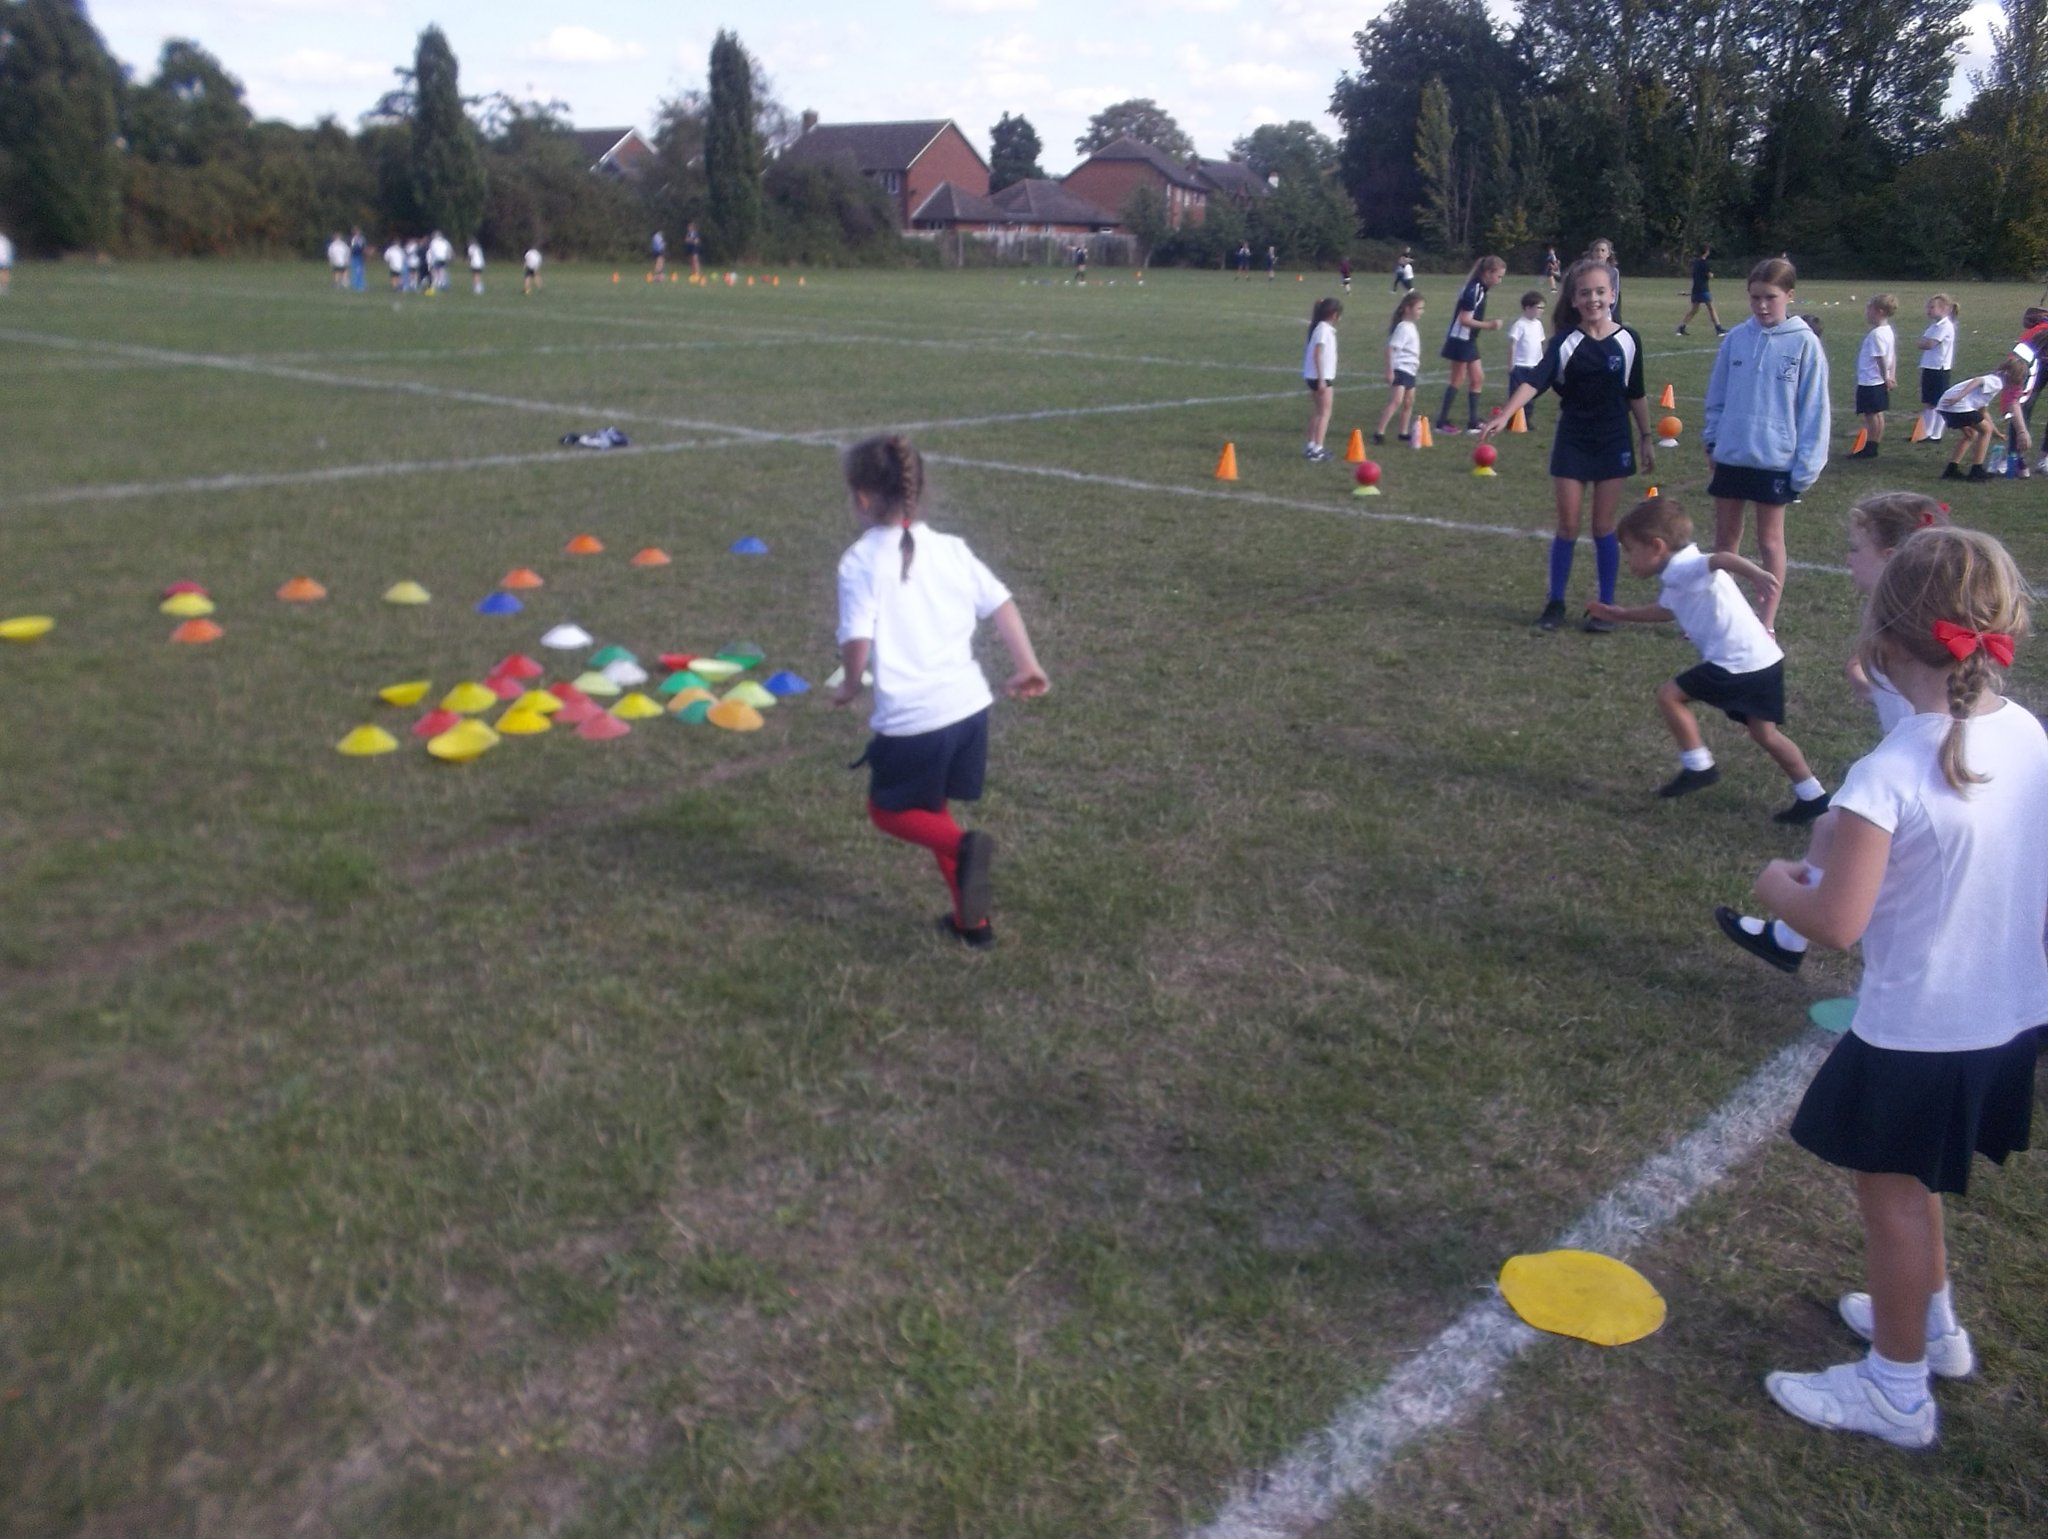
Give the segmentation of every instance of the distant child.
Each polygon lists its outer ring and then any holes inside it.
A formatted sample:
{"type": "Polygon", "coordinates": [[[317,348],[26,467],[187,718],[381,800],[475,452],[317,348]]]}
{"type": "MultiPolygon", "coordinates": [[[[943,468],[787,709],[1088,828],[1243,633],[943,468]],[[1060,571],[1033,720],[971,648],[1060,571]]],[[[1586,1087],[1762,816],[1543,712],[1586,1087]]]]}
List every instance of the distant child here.
{"type": "Polygon", "coordinates": [[[1269,244],[1266,255],[1267,275],[1269,283],[1275,281],[1277,272],[1277,247],[1269,244]]]}
{"type": "MultiPolygon", "coordinates": [[[[1544,296],[1537,290],[1525,292],[1520,301],[1521,316],[1507,328],[1510,351],[1509,385],[1511,394],[1519,386],[1530,379],[1543,354],[1548,338],[1548,332],[1543,319],[1544,296]]],[[[1524,412],[1524,426],[1534,428],[1533,394],[1524,412]]],[[[1510,416],[1511,412],[1504,408],[1501,414],[1503,418],[1510,416]]]]}
{"type": "Polygon", "coordinates": [[[1088,250],[1084,242],[1076,246],[1074,259],[1075,275],[1074,281],[1079,285],[1085,286],[1088,258],[1088,250]]]}
{"type": "Polygon", "coordinates": [[[524,255],[523,293],[529,296],[542,287],[541,269],[543,260],[541,251],[536,246],[528,248],[524,255]]]}
{"type": "Polygon", "coordinates": [[[863,532],[838,565],[838,637],[844,677],[830,699],[840,709],[857,699],[871,667],[874,688],[873,737],[861,761],[870,767],[869,816],[881,832],[931,850],[952,896],[952,910],[937,921],[939,931],[977,950],[995,945],[989,917],[993,839],[985,833],[961,831],[946,803],[979,800],[984,786],[991,691],[971,652],[978,622],[992,618],[1013,663],[1004,693],[1013,698],[1041,697],[1050,688],[1012,595],[960,538],[931,530],[922,520],[923,462],[917,450],[899,435],[867,439],[848,450],[843,463],[853,519],[863,532]]]}
{"type": "Polygon", "coordinates": [[[1561,272],[1561,262],[1554,245],[1547,246],[1543,266],[1543,273],[1546,279],[1549,292],[1554,294],[1558,291],[1561,272]]]}
{"type": "Polygon", "coordinates": [[[1964,380],[1943,393],[1936,406],[1945,424],[1958,430],[1960,437],[1940,478],[1946,480],[1988,481],[1991,477],[1985,462],[1996,430],[1990,414],[1997,412],[2002,421],[2005,415],[2001,402],[2008,391],[2018,392],[2028,375],[2029,364],[2010,354],[1994,372],[1964,380]],[[1973,457],[1967,476],[1960,467],[1965,455],[1973,457]]]}
{"type": "Polygon", "coordinates": [[[1337,349],[1336,323],[1343,313],[1342,302],[1326,296],[1316,302],[1313,310],[1302,362],[1303,378],[1311,396],[1311,407],[1304,458],[1312,462],[1327,461],[1330,456],[1323,442],[1333,410],[1337,349]]]}
{"type": "Polygon", "coordinates": [[[2009,473],[2024,477],[2030,474],[2027,460],[2032,448],[2030,424],[2034,400],[2043,382],[2044,369],[2048,369],[2048,310],[2037,306],[2028,308],[2023,315],[2023,332],[2010,351],[2027,365],[2026,378],[2019,386],[2005,393],[2000,403],[2007,413],[2009,456],[2016,457],[2017,465],[2009,473]]]}
{"type": "Polygon", "coordinates": [[[467,243],[467,256],[472,278],[472,293],[479,296],[485,292],[484,283],[485,256],[479,240],[473,235],[467,243]]]}
{"type": "Polygon", "coordinates": [[[1770,572],[1729,550],[1703,554],[1693,542],[1691,522],[1671,497],[1643,500],[1621,519],[1617,533],[1632,576],[1661,578],[1660,604],[1629,609],[1596,602],[1588,613],[1614,622],[1675,621],[1702,655],[1702,663],[1663,684],[1657,695],[1659,709],[1680,750],[1680,772],[1656,793],[1665,798],[1681,797],[1715,783],[1720,776],[1689,707],[1697,701],[1717,708],[1744,727],[1792,782],[1795,800],[1772,816],[1775,823],[1808,824],[1827,810],[1830,799],[1797,746],[1778,729],[1784,719],[1783,652],[1742,597],[1729,573],[1740,575],[1768,599],[1776,584],[1770,572]]]}
{"type": "Polygon", "coordinates": [[[393,292],[403,291],[407,266],[405,249],[401,242],[394,237],[383,253],[390,279],[390,286],[393,292]]]}
{"type": "Polygon", "coordinates": [[[1693,317],[1702,306],[1706,309],[1717,336],[1725,335],[1727,329],[1720,323],[1711,292],[1711,273],[1709,264],[1711,246],[1703,244],[1691,265],[1690,282],[1690,307],[1676,329],[1676,335],[1687,336],[1687,328],[1693,317]]]}
{"type": "Polygon", "coordinates": [[[1393,267],[1393,281],[1389,292],[1412,290],[1414,286],[1414,267],[1411,250],[1405,247],[1393,267]]]}
{"type": "Polygon", "coordinates": [[[1852,452],[1850,458],[1876,459],[1883,436],[1891,389],[1896,387],[1896,340],[1890,321],[1899,306],[1895,295],[1882,294],[1869,301],[1864,312],[1868,329],[1858,352],[1855,411],[1862,418],[1865,441],[1862,448],[1852,452]]]}
{"type": "Polygon", "coordinates": [[[1236,254],[1236,266],[1234,281],[1249,281],[1252,253],[1247,240],[1241,243],[1236,254]]]}
{"type": "MultiPolygon", "coordinates": [[[[1947,514],[1935,499],[1915,492],[1885,491],[1866,496],[1849,510],[1847,566],[1852,583],[1867,601],[1889,560],[1906,539],[1924,529],[1947,526],[1947,514]]],[[[1721,905],[1713,911],[1718,926],[1731,942],[1783,971],[1796,972],[1804,960],[1809,942],[1782,919],[1772,921],[1740,914],[1721,905]]],[[[1859,656],[1852,655],[1844,669],[1853,692],[1875,710],[1881,738],[1915,711],[1881,670],[1872,671],[1859,656]]],[[[1815,821],[1804,862],[1816,879],[1829,863],[1834,829],[1843,814],[1834,809],[1815,821]]]]}
{"type": "Polygon", "coordinates": [[[339,290],[345,290],[348,282],[349,250],[348,244],[338,231],[332,235],[327,247],[327,254],[330,266],[333,287],[339,290]]]}
{"type": "Polygon", "coordinates": [[[1416,382],[1419,371],[1421,344],[1418,324],[1425,307],[1425,297],[1418,291],[1409,291],[1399,301],[1391,319],[1386,346],[1386,379],[1392,391],[1378,421],[1373,440],[1375,444],[1383,444],[1388,423],[1398,411],[1400,418],[1399,442],[1409,442],[1412,429],[1416,382]]]}
{"type": "MultiPolygon", "coordinates": [[[[1554,334],[1523,381],[1516,383],[1500,413],[1481,429],[1482,440],[1496,435],[1519,409],[1547,388],[1560,396],[1559,419],[1550,461],[1556,513],[1555,532],[1550,546],[1548,599],[1536,623],[1540,630],[1555,631],[1566,617],[1565,594],[1573,566],[1586,487],[1592,490],[1591,518],[1600,605],[1612,606],[1621,557],[1614,521],[1625,478],[1655,467],[1639,335],[1611,319],[1608,270],[1600,261],[1581,260],[1568,271],[1554,315],[1554,334]],[[1635,423],[1635,446],[1631,445],[1630,420],[1635,423]]],[[[1595,635],[1613,631],[1613,621],[1589,608],[1581,628],[1595,635]]],[[[1541,306],[1541,296],[1531,292],[1523,301],[1541,306]]]]}
{"type": "Polygon", "coordinates": [[[1478,431],[1481,425],[1479,403],[1485,379],[1476,338],[1478,332],[1502,329],[1502,322],[1483,318],[1488,292],[1506,276],[1506,262],[1496,255],[1483,255],[1475,261],[1454,305],[1454,314],[1439,355],[1450,361],[1450,381],[1445,391],[1436,431],[1454,435],[1461,430],[1450,421],[1453,404],[1461,387],[1468,393],[1469,431],[1478,431]]]}
{"type": "Polygon", "coordinates": [[[2048,1016],[2048,962],[2041,943],[2048,902],[2048,744],[2041,722],[1999,690],[2029,621],[2026,582],[1997,541],[1974,531],[1932,528],[1909,537],[1886,566],[1869,601],[1859,650],[1870,668],[1886,673],[1915,711],[1851,769],[1840,790],[1834,847],[1824,873],[1798,861],[1772,861],[1755,881],[1755,897],[1821,946],[1863,949],[1854,1020],[1811,1080],[1789,1130],[1796,1144],[1853,1175],[1863,1226],[1867,1291],[1843,1295],[1837,1309],[1850,1331],[1872,1344],[1868,1356],[1817,1372],[1768,1374],[1764,1387],[1783,1411],[1820,1428],[1865,1434],[1906,1449],[1930,1447],[1939,1429],[1929,1378],[1965,1378],[1977,1366],[1972,1343],[1958,1318],[1948,1273],[1943,1193],[1965,1194],[1974,1154],[1999,1163],[2030,1145],[2038,1040],[2048,1016]]]}
{"type": "Polygon", "coordinates": [[[1341,259],[1339,265],[1339,274],[1343,291],[1347,296],[1351,289],[1353,267],[1348,256],[1341,259]]]}
{"type": "Polygon", "coordinates": [[[1937,441],[1946,429],[1937,405],[1950,385],[1957,331],[1955,319],[1959,312],[1958,304],[1946,293],[1937,293],[1929,298],[1924,309],[1929,322],[1918,344],[1921,359],[1920,380],[1922,436],[1937,441]]]}
{"type": "Polygon", "coordinates": [[[1612,241],[1605,238],[1599,238],[1592,242],[1583,256],[1606,264],[1610,277],[1613,297],[1611,309],[1612,317],[1618,322],[1621,318],[1621,276],[1612,241]]]}
{"type": "Polygon", "coordinates": [[[684,241],[685,252],[690,262],[692,282],[700,282],[702,277],[701,260],[702,241],[698,226],[694,221],[687,223],[684,241]]]}
{"type": "Polygon", "coordinates": [[[1711,470],[1709,492],[1715,507],[1715,550],[1740,551],[1747,504],[1755,504],[1759,559],[1775,580],[1761,611],[1764,627],[1773,633],[1787,570],[1784,509],[1810,487],[1827,462],[1830,421],[1828,364],[1819,340],[1805,320],[1787,314],[1796,284],[1796,271],[1788,260],[1764,259],[1750,271],[1747,287],[1752,315],[1723,337],[1711,372],[1705,400],[1702,440],[1711,470]]]}
{"type": "Polygon", "coordinates": [[[664,231],[656,230],[650,238],[650,251],[653,273],[658,282],[665,276],[666,242],[664,231]]]}

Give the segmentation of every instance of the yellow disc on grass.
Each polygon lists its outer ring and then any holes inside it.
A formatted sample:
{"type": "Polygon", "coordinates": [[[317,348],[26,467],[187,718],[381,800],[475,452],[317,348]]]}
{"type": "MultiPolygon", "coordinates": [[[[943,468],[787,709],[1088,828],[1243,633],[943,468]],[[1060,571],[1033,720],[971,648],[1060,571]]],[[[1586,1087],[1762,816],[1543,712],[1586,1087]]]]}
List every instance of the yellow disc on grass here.
{"type": "Polygon", "coordinates": [[[497,723],[496,729],[499,733],[509,735],[537,735],[551,730],[552,724],[547,715],[538,710],[520,705],[515,705],[504,713],[497,723]]]}
{"type": "Polygon", "coordinates": [[[159,607],[161,613],[180,618],[194,618],[207,616],[215,612],[216,605],[206,596],[189,591],[176,594],[161,603],[159,607]]]}
{"type": "Polygon", "coordinates": [[[777,697],[755,680],[744,680],[728,691],[724,698],[730,701],[736,701],[760,709],[769,708],[777,705],[777,697]]]}
{"type": "Polygon", "coordinates": [[[396,739],[387,731],[375,725],[363,725],[349,732],[336,746],[339,752],[347,756],[373,756],[395,751],[399,745],[396,739]]]}
{"type": "Polygon", "coordinates": [[[1651,1283],[1631,1266],[1613,1258],[1579,1249],[1512,1256],[1502,1268],[1498,1282],[1502,1295],[1521,1320],[1538,1329],[1615,1347],[1653,1334],[1665,1322],[1666,1303],[1651,1283]]]}
{"type": "Polygon", "coordinates": [[[46,616],[21,616],[0,621],[0,640],[23,643],[39,639],[51,631],[55,623],[54,618],[46,616]]]}
{"type": "Polygon", "coordinates": [[[612,714],[624,720],[641,720],[662,715],[664,707],[641,691],[633,691],[622,698],[612,709],[612,714]]]}
{"type": "Polygon", "coordinates": [[[473,681],[464,681],[453,688],[442,698],[442,708],[464,715],[474,715],[494,708],[499,702],[499,698],[494,691],[473,681]]]}
{"type": "Polygon", "coordinates": [[[690,669],[708,682],[720,682],[744,670],[740,664],[719,657],[701,657],[692,659],[690,669]]]}
{"type": "Polygon", "coordinates": [[[431,680],[414,680],[400,683],[385,687],[378,692],[380,700],[395,707],[408,707],[419,703],[431,689],[431,680]]]}
{"type": "Polygon", "coordinates": [[[563,703],[560,698],[546,690],[533,690],[522,695],[514,702],[516,709],[532,711],[550,717],[561,709],[563,703]]]}
{"type": "Polygon", "coordinates": [[[670,700],[668,708],[671,712],[679,713],[692,703],[700,701],[716,703],[716,697],[707,689],[693,687],[678,691],[670,700]]]}
{"type": "Polygon", "coordinates": [[[483,722],[468,719],[429,740],[427,747],[430,754],[445,761],[459,763],[471,761],[496,746],[500,740],[499,735],[483,722]]]}
{"type": "Polygon", "coordinates": [[[602,697],[616,697],[622,693],[622,686],[601,671],[589,670],[573,681],[576,688],[587,695],[602,697]]]}

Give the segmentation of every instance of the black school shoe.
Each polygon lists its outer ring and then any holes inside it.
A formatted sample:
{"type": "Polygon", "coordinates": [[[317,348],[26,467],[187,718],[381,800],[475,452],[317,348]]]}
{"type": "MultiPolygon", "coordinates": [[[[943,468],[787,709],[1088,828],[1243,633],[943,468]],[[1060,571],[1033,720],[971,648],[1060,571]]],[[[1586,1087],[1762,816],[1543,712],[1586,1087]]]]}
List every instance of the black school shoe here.
{"type": "Polygon", "coordinates": [[[1977,464],[1972,467],[1963,479],[1970,482],[1984,482],[1993,478],[1985,465],[1977,464]]]}
{"type": "Polygon", "coordinates": [[[1784,972],[1797,973],[1804,959],[1805,951],[1791,951],[1775,940],[1772,923],[1766,922],[1760,933],[1751,933],[1741,923],[1742,915],[1728,906],[1716,906],[1712,912],[1721,932],[1735,945],[1784,972]]]}
{"type": "Polygon", "coordinates": [[[1537,628],[1546,631],[1554,631],[1560,628],[1566,616],[1565,604],[1560,600],[1550,600],[1536,621],[1537,628]]]}
{"type": "Polygon", "coordinates": [[[1701,771],[1683,767],[1678,775],[1661,787],[1656,794],[1661,798],[1677,798],[1705,788],[1716,783],[1719,778],[1718,766],[1711,765],[1701,771]]]}
{"type": "Polygon", "coordinates": [[[956,941],[972,950],[985,951],[993,949],[996,943],[996,937],[991,924],[985,921],[977,928],[963,929],[956,922],[951,913],[938,916],[934,924],[940,935],[956,941]]]}
{"type": "Polygon", "coordinates": [[[1942,470],[1939,480],[1964,480],[1965,476],[1958,464],[1951,462],[1942,470]]]}
{"type": "Polygon", "coordinates": [[[963,834],[957,853],[956,878],[959,894],[961,929],[972,932],[986,928],[992,903],[991,872],[996,844],[991,835],[976,830],[963,834]]]}
{"type": "Polygon", "coordinates": [[[1773,814],[1773,822],[1781,824],[1798,826],[1813,822],[1829,809],[1832,793],[1824,793],[1818,797],[1807,799],[1796,799],[1792,805],[1773,814]]]}

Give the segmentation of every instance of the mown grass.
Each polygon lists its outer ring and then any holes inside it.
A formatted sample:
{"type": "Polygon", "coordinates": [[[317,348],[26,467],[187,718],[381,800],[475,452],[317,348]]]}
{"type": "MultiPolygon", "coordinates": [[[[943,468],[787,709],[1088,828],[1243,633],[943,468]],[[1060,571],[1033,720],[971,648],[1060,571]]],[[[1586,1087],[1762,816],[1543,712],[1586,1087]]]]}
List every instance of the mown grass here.
{"type": "MultiPolygon", "coordinates": [[[[1647,795],[1671,770],[1649,694],[1689,656],[1671,634],[1537,637],[1541,543],[1371,516],[1547,530],[1546,432],[1508,446],[1499,480],[1471,479],[1462,449],[1393,454],[1376,503],[1299,457],[1298,344],[1312,285],[1238,286],[1184,274],[1080,291],[993,276],[844,277],[704,294],[564,270],[540,299],[345,300],[293,269],[172,267],[24,274],[0,322],[13,335],[0,420],[0,611],[57,614],[49,640],[0,654],[0,1032],[0,1533],[1152,1534],[1201,1520],[1244,1471],[1280,1455],[1452,1318],[1495,1273],[1704,1116],[1854,973],[1830,959],[1791,984],[1726,949],[1704,917],[1795,841],[1767,821],[1783,782],[1722,723],[1723,787],[1673,807],[1647,795]],[[745,739],[653,721],[622,742],[520,741],[468,769],[331,752],[385,682],[474,676],[566,617],[644,654],[750,640],[815,682],[830,668],[832,563],[848,538],[831,441],[871,427],[1111,405],[1149,410],[928,428],[939,510],[1015,586],[1057,687],[1044,703],[999,710],[990,794],[972,818],[1002,839],[997,953],[958,956],[926,936],[936,879],[860,817],[859,724],[807,696],[745,739]],[[518,464],[60,499],[105,484],[465,460],[543,455],[518,464]],[[155,590],[188,575],[214,590],[228,637],[210,650],[167,647],[155,590]],[[525,616],[490,620],[469,607],[515,564],[548,576],[525,616]],[[648,453],[547,457],[560,433],[613,420],[648,453]],[[333,593],[308,610],[269,597],[299,571],[333,593]],[[422,611],[377,602],[403,576],[435,591],[422,611]],[[1234,490],[1207,475],[1227,438],[1246,472],[1234,490]],[[610,547],[590,562],[556,554],[583,528],[610,547]],[[647,573],[622,558],[647,543],[678,559],[647,573]],[[771,543],[764,561],[724,553],[747,532],[771,543]],[[108,351],[145,345],[237,367],[108,351]]],[[[1778,1147],[1677,1224],[1641,1262],[1673,1302],[1665,1332],[1620,1353],[1552,1343],[1525,1359],[1467,1437],[1415,1449],[1340,1532],[1964,1535],[2040,1523],[2043,1178],[2023,1160],[1957,1207],[1957,1281],[1986,1360],[1981,1380],[1944,1396],[1944,1452],[1910,1463],[1796,1428],[1761,1397],[1760,1372],[1848,1350],[1825,1305],[1856,1273],[1855,1233],[1838,1180],[1778,1147]]],[[[1855,614],[1841,577],[1798,571],[1784,613],[1794,734],[1831,783],[1871,738],[1838,673],[1855,614]]],[[[1935,475],[1899,432],[1876,467],[1840,463],[1792,519],[1794,558],[1833,563],[1856,491],[1935,475]]],[[[1956,489],[1955,510],[2048,571],[2031,484],[1956,489]]],[[[1653,284],[1630,284],[1630,312],[1693,419],[1710,349],[1666,334],[1653,284]]],[[[1347,321],[1339,424],[1371,423],[1378,300],[1364,284],[1347,321]]],[[[1990,366],[2027,292],[1966,293],[1963,367],[1990,366]]],[[[1860,313],[1845,285],[1814,288],[1845,383],[1860,313]]],[[[1698,502],[1705,468],[1691,446],[1659,465],[1659,485],[1698,502]]],[[[2024,652],[2015,692],[2038,703],[2043,674],[2024,652]]]]}

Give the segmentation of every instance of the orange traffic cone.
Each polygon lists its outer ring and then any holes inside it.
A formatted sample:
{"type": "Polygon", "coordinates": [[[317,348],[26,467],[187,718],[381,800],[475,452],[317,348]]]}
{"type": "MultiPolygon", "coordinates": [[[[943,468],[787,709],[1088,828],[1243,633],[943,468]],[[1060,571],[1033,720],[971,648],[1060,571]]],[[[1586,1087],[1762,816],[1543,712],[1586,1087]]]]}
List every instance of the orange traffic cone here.
{"type": "Polygon", "coordinates": [[[1658,403],[1661,409],[1670,409],[1675,407],[1675,398],[1673,386],[1668,383],[1663,388],[1658,403]]]}
{"type": "Polygon", "coordinates": [[[1660,495],[1658,487],[1654,485],[1650,485],[1647,489],[1646,494],[1647,498],[1656,498],[1660,495]]]}
{"type": "Polygon", "coordinates": [[[1914,424],[1909,437],[1909,442],[1917,443],[1923,441],[1927,437],[1926,424],[1926,411],[1915,416],[1914,424]]]}
{"type": "Polygon", "coordinates": [[[1859,428],[1852,446],[1851,454],[1862,452],[1866,445],[1868,436],[1866,429],[1859,428]]]}
{"type": "Polygon", "coordinates": [[[620,282],[620,274],[616,270],[612,275],[611,279],[612,283],[616,285],[620,282]]]}
{"type": "Polygon", "coordinates": [[[1517,408],[1510,421],[1506,430],[1511,433],[1527,433],[1528,429],[1523,408],[1517,408]]]}
{"type": "Polygon", "coordinates": [[[1345,455],[1346,462],[1356,464],[1364,462],[1368,458],[1361,430],[1354,428],[1350,434],[1345,455]]]}
{"type": "Polygon", "coordinates": [[[1429,419],[1426,415],[1418,415],[1414,420],[1412,438],[1413,446],[1417,449],[1433,448],[1433,435],[1429,419]]]}
{"type": "Polygon", "coordinates": [[[1226,481],[1237,481],[1238,471],[1234,442],[1226,442],[1216,467],[1215,478],[1226,481]]]}

